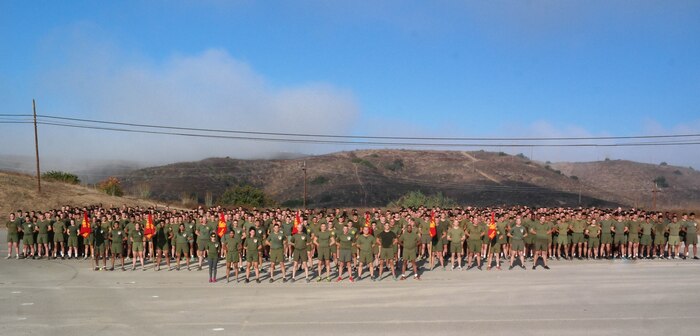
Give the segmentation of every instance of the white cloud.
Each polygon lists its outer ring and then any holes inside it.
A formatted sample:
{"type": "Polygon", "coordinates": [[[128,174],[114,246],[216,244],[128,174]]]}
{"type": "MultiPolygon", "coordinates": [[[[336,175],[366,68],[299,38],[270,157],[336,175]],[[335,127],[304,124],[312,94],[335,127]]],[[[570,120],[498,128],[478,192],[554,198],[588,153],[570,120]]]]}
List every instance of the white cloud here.
{"type": "MultiPolygon", "coordinates": [[[[135,56],[111,44],[88,37],[84,27],[79,27],[67,42],[60,38],[46,43],[45,51],[69,50],[55,57],[61,62],[47,62],[47,71],[39,79],[42,93],[40,114],[152,124],[205,128],[288,132],[299,133],[348,133],[359,114],[359,108],[351,92],[336,87],[328,83],[307,83],[286,87],[273,87],[266,78],[259,74],[247,64],[233,57],[225,50],[209,49],[193,55],[172,55],[161,61],[135,56]]],[[[223,140],[72,129],[41,126],[42,139],[52,139],[41,143],[42,155],[76,158],[132,160],[159,163],[201,159],[209,156],[264,157],[280,152],[292,152],[303,153],[312,151],[312,147],[295,143],[255,142],[239,140],[223,140]]]]}

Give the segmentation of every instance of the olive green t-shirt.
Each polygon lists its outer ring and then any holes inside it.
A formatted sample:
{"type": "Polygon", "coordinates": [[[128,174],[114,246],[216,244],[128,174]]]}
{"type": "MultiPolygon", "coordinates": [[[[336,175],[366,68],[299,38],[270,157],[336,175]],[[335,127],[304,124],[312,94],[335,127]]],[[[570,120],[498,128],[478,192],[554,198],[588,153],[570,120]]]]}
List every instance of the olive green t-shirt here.
{"type": "Polygon", "coordinates": [[[65,230],[65,224],[64,222],[59,220],[60,221],[55,222],[52,228],[54,232],[54,234],[63,234],[63,233],[65,230]]]}
{"type": "Polygon", "coordinates": [[[679,236],[681,225],[679,222],[675,222],[674,224],[673,222],[668,225],[669,233],[670,236],[679,236]]]}
{"type": "Polygon", "coordinates": [[[247,253],[246,251],[247,255],[252,256],[255,258],[258,256],[258,247],[260,247],[262,243],[262,240],[256,237],[253,237],[247,236],[244,243],[247,253]]]}
{"type": "Polygon", "coordinates": [[[687,235],[697,235],[697,229],[698,223],[694,221],[689,220],[684,223],[683,227],[686,229],[687,235]]]}
{"type": "Polygon", "coordinates": [[[526,232],[526,228],[523,226],[516,226],[518,225],[511,227],[511,235],[513,240],[523,240],[524,237],[526,232]]]}
{"type": "Polygon", "coordinates": [[[316,233],[317,241],[319,248],[326,248],[330,247],[330,239],[332,235],[333,234],[329,231],[322,232],[320,231],[316,233]]]}
{"type": "Polygon", "coordinates": [[[598,236],[600,232],[600,227],[596,225],[589,225],[587,228],[589,237],[593,237],[592,238],[598,237],[598,236]]]}
{"type": "Polygon", "coordinates": [[[230,234],[226,234],[225,237],[224,241],[226,245],[226,250],[230,253],[235,251],[238,250],[241,241],[235,237],[235,233],[233,238],[230,234]]]}
{"type": "Polygon", "coordinates": [[[645,222],[641,224],[642,235],[651,235],[652,230],[653,226],[652,223],[645,222]]]}
{"type": "Polygon", "coordinates": [[[281,249],[284,247],[284,243],[286,240],[285,235],[281,232],[283,231],[279,231],[278,233],[271,232],[269,236],[267,237],[267,241],[270,245],[270,249],[281,249]]]}
{"type": "MultiPolygon", "coordinates": [[[[584,229],[585,229],[586,225],[585,221],[581,220],[574,220],[572,223],[572,231],[575,233],[583,233],[584,229]]],[[[538,237],[540,236],[538,235],[537,235],[538,237]]]]}
{"type": "Polygon", "coordinates": [[[6,224],[8,235],[17,235],[18,233],[18,228],[21,224],[20,220],[18,219],[13,220],[15,221],[8,221],[6,224]]]}
{"type": "Polygon", "coordinates": [[[220,244],[217,240],[213,241],[209,240],[206,247],[207,253],[207,258],[211,260],[214,260],[218,258],[220,244]]]}
{"type": "MultiPolygon", "coordinates": [[[[406,231],[399,238],[399,240],[402,244],[405,250],[412,250],[416,249],[418,241],[418,235],[416,231],[414,231],[410,232],[406,231]]],[[[464,235],[463,230],[458,230],[463,233],[461,234],[464,235]]]]}
{"type": "Polygon", "coordinates": [[[299,232],[298,233],[292,236],[292,240],[291,241],[293,245],[294,243],[294,248],[297,250],[304,251],[307,249],[307,245],[309,240],[307,235],[305,233],[299,232]]]}
{"type": "Polygon", "coordinates": [[[626,229],[627,227],[627,223],[624,221],[617,221],[614,223],[615,233],[616,235],[620,235],[624,234],[625,227],[626,229]]]}
{"type": "MultiPolygon", "coordinates": [[[[450,227],[447,231],[446,236],[449,238],[447,239],[453,242],[453,243],[460,242],[465,235],[465,232],[460,228],[450,227]]],[[[480,227],[474,227],[472,224],[469,228],[469,232],[471,233],[472,228],[478,232],[481,232],[480,227]]],[[[476,240],[480,239],[476,233],[474,237],[470,236],[470,239],[476,240]]]]}
{"type": "MultiPolygon", "coordinates": [[[[480,240],[482,239],[481,234],[484,233],[483,228],[481,225],[476,225],[476,226],[472,224],[467,227],[467,231],[469,232],[469,240],[476,241],[476,240],[480,240]]],[[[455,230],[455,228],[450,228],[450,230],[448,230],[448,236],[450,236],[451,232],[455,230]]],[[[454,241],[454,237],[450,238],[454,241]]]]}
{"type": "Polygon", "coordinates": [[[549,235],[547,231],[548,231],[549,225],[545,222],[538,222],[534,224],[533,229],[535,230],[536,234],[535,236],[539,239],[547,239],[548,235],[549,235]]]}
{"type": "Polygon", "coordinates": [[[361,235],[357,238],[356,243],[362,253],[372,253],[372,249],[373,247],[376,243],[376,239],[374,236],[370,235],[364,236],[366,235],[361,235]]]}
{"type": "Polygon", "coordinates": [[[338,242],[340,249],[344,250],[348,250],[352,248],[352,244],[354,243],[354,236],[350,232],[346,233],[348,234],[342,233],[336,236],[336,241],[338,242]]]}
{"type": "Polygon", "coordinates": [[[36,224],[36,226],[39,230],[38,234],[47,234],[48,232],[48,227],[50,224],[51,223],[47,220],[43,220],[45,221],[38,221],[36,224]]]}

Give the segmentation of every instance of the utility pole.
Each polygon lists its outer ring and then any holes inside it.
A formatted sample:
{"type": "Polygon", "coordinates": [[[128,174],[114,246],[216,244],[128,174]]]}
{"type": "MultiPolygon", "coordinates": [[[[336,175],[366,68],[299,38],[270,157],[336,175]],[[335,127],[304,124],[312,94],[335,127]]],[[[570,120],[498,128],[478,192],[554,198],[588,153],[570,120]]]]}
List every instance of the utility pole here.
{"type": "Polygon", "coordinates": [[[33,106],[33,120],[34,126],[35,144],[36,166],[37,180],[37,184],[38,192],[40,195],[41,191],[41,183],[40,164],[39,159],[38,136],[37,119],[35,99],[34,101],[34,98],[32,102],[33,106]]]}
{"type": "Polygon", "coordinates": [[[304,189],[303,194],[303,205],[304,209],[306,209],[307,191],[307,174],[306,163],[304,159],[303,163],[302,168],[304,175],[303,185],[304,189]]]}
{"type": "Polygon", "coordinates": [[[652,191],[652,196],[653,194],[652,201],[652,210],[655,211],[656,211],[656,209],[657,193],[659,192],[657,188],[657,184],[655,181],[654,185],[654,189],[652,191]]]}
{"type": "Polygon", "coordinates": [[[582,199],[582,194],[581,196],[582,190],[581,184],[579,181],[579,185],[578,200],[578,204],[580,207],[582,199]]]}

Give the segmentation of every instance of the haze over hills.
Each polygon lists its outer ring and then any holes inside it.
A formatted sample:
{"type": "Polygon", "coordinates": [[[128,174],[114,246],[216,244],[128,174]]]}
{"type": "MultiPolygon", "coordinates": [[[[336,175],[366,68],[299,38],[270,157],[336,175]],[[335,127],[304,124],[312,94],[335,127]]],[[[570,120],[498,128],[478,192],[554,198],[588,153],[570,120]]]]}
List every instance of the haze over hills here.
{"type": "Polygon", "coordinates": [[[532,161],[523,156],[512,156],[504,153],[484,152],[393,150],[358,150],[303,158],[263,160],[242,160],[226,158],[212,158],[194,162],[183,162],[133,171],[122,178],[126,191],[135,194],[147,193],[152,198],[170,202],[193,197],[203,204],[206,193],[211,193],[215,201],[228,187],[248,184],[262,189],[282,206],[300,206],[303,198],[303,162],[307,169],[308,206],[384,206],[410,191],[420,191],[427,194],[441,192],[460,204],[481,205],[522,204],[537,206],[613,206],[617,205],[651,207],[654,178],[663,177],[668,185],[658,194],[660,207],[684,208],[695,207],[700,203],[700,173],[688,168],[645,164],[628,161],[615,161],[547,164],[532,161]]]}

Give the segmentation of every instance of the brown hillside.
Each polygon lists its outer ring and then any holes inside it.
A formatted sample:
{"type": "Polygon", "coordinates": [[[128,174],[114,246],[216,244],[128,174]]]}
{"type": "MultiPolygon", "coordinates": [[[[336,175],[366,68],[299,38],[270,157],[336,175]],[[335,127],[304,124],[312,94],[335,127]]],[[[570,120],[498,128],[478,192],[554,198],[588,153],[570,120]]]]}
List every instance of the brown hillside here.
{"type": "Polygon", "coordinates": [[[622,160],[610,160],[606,161],[577,163],[558,163],[551,165],[567,175],[575,175],[584,182],[596,188],[613,192],[621,202],[642,207],[652,207],[652,190],[654,190],[654,180],[661,176],[667,181],[668,187],[659,187],[657,197],[657,207],[667,209],[695,209],[700,208],[700,172],[688,168],[666,165],[655,165],[622,160]]]}
{"type": "Polygon", "coordinates": [[[206,193],[211,192],[215,199],[228,187],[238,184],[249,184],[264,189],[266,193],[281,204],[291,206],[300,205],[303,193],[303,178],[302,163],[306,161],[308,177],[308,198],[310,206],[382,206],[410,191],[420,190],[425,193],[442,192],[462,204],[481,205],[517,204],[552,206],[578,206],[580,190],[582,205],[612,206],[619,203],[614,193],[603,191],[524,158],[496,153],[482,152],[392,150],[359,150],[304,158],[283,160],[240,160],[225,158],[215,158],[194,162],[180,163],[134,171],[123,179],[125,189],[135,194],[140,190],[149,190],[151,197],[173,202],[192,195],[202,202],[206,193]]]}
{"type": "Polygon", "coordinates": [[[0,212],[5,219],[7,214],[18,209],[27,210],[46,210],[60,207],[64,205],[80,206],[84,205],[101,204],[108,206],[112,205],[116,207],[126,204],[132,206],[153,206],[154,202],[126,197],[112,197],[96,190],[77,185],[72,185],[59,182],[42,181],[42,194],[38,196],[36,188],[36,177],[23,174],[0,172],[0,212]]]}

